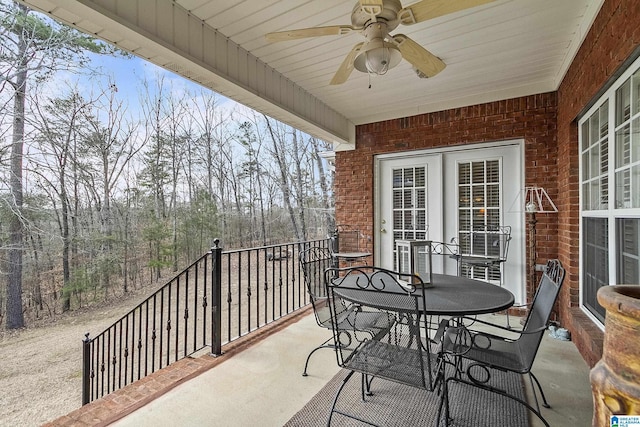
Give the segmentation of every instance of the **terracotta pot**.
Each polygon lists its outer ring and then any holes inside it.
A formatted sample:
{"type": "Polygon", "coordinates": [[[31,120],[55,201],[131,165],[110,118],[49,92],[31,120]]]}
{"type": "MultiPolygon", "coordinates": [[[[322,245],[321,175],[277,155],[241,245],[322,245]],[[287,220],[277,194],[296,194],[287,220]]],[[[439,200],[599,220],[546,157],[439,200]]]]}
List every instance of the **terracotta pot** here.
{"type": "Polygon", "coordinates": [[[590,372],[590,378],[593,394],[594,408],[593,427],[610,426],[610,415],[640,415],[640,285],[616,285],[602,287],[597,294],[598,301],[606,310],[605,328],[602,358],[590,372]]]}

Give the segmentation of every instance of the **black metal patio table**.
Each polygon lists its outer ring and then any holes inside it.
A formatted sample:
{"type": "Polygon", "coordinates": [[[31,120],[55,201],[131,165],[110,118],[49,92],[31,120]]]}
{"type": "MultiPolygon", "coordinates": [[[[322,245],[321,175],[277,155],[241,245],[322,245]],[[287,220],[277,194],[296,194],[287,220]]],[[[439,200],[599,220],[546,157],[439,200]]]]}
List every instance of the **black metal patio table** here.
{"type": "MultiPolygon", "coordinates": [[[[425,294],[425,307],[420,307],[420,311],[428,315],[443,315],[455,317],[499,312],[510,307],[514,304],[514,296],[510,291],[502,287],[483,281],[456,276],[440,274],[433,274],[431,283],[423,287],[418,287],[416,292],[425,294]]],[[[394,306],[398,301],[392,301],[382,292],[359,289],[358,284],[358,276],[366,283],[370,280],[357,274],[346,275],[334,291],[337,295],[347,300],[369,306],[377,307],[381,309],[390,308],[401,310],[405,307],[394,306]]],[[[380,275],[376,277],[372,277],[371,281],[384,280],[385,275],[380,275]]],[[[416,307],[406,306],[408,312],[416,307]]],[[[399,286],[395,280],[392,286],[399,286]]],[[[388,284],[380,287],[388,289],[388,284]]],[[[423,298],[419,298],[420,304],[423,298]]]]}

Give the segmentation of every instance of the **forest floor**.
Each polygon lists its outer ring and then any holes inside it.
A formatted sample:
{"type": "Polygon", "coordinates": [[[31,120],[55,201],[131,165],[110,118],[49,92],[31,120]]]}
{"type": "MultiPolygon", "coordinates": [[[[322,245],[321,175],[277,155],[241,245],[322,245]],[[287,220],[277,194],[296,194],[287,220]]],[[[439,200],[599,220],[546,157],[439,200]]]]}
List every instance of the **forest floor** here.
{"type": "Polygon", "coordinates": [[[0,426],[18,426],[23,427],[38,426],[64,415],[81,406],[82,363],[82,341],[88,331],[93,337],[101,332],[134,307],[154,290],[154,286],[147,286],[119,298],[114,298],[99,307],[84,308],[31,323],[25,328],[13,331],[0,330],[0,426]]]}

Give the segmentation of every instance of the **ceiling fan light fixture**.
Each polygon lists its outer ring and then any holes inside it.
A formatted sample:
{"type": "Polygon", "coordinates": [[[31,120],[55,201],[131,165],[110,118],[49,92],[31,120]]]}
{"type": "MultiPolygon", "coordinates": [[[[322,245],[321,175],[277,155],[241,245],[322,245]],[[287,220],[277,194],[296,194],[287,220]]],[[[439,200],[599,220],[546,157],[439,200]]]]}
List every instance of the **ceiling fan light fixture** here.
{"type": "Polygon", "coordinates": [[[354,68],[359,71],[372,74],[382,75],[399,64],[402,58],[400,50],[393,44],[379,38],[371,40],[363,49],[361,53],[354,59],[354,68]]]}

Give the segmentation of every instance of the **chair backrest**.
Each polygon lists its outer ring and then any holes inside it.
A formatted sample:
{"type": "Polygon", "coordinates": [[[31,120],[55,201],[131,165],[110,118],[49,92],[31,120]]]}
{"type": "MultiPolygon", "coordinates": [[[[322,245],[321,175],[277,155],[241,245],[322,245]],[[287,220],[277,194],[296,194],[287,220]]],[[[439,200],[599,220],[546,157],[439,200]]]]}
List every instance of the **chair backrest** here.
{"type": "Polygon", "coordinates": [[[530,368],[533,362],[547,325],[564,279],[565,271],[559,260],[555,259],[548,261],[537,289],[529,312],[527,316],[523,330],[524,332],[517,342],[520,348],[520,352],[529,368],[530,368]]]}
{"type": "Polygon", "coordinates": [[[361,235],[360,230],[349,225],[337,225],[333,250],[336,252],[360,252],[360,237],[361,235]]]}
{"type": "Polygon", "coordinates": [[[432,261],[432,273],[449,274],[459,275],[460,270],[459,259],[460,249],[459,244],[454,241],[450,242],[440,242],[432,241],[431,245],[432,261]],[[451,264],[455,268],[454,272],[447,266],[451,264]]]}
{"type": "Polygon", "coordinates": [[[345,368],[421,388],[432,390],[435,378],[433,364],[435,357],[429,350],[430,344],[420,332],[425,332],[420,309],[424,306],[425,297],[423,292],[418,292],[422,284],[418,276],[410,277],[393,271],[371,266],[359,266],[346,268],[335,268],[326,270],[325,275],[332,314],[332,323],[339,365],[345,368]],[[338,298],[358,307],[349,321],[340,318],[338,298]],[[364,320],[378,313],[375,322],[364,320]]]}
{"type": "Polygon", "coordinates": [[[477,227],[470,231],[466,232],[461,232],[459,236],[460,253],[463,255],[471,255],[493,257],[506,262],[508,253],[511,236],[511,226],[484,226],[482,227],[477,227]]]}
{"type": "Polygon", "coordinates": [[[396,271],[405,274],[418,274],[425,283],[432,283],[432,273],[442,274],[451,273],[458,275],[459,271],[458,259],[459,249],[459,245],[453,242],[449,243],[427,240],[406,240],[398,239],[396,242],[396,271]],[[456,269],[447,268],[449,264],[456,269]]]}
{"type": "Polygon", "coordinates": [[[321,326],[330,328],[330,310],[326,302],[327,294],[324,279],[324,273],[327,268],[331,267],[332,259],[331,253],[328,248],[318,247],[311,247],[300,252],[299,257],[306,287],[312,303],[317,322],[321,326]]]}

